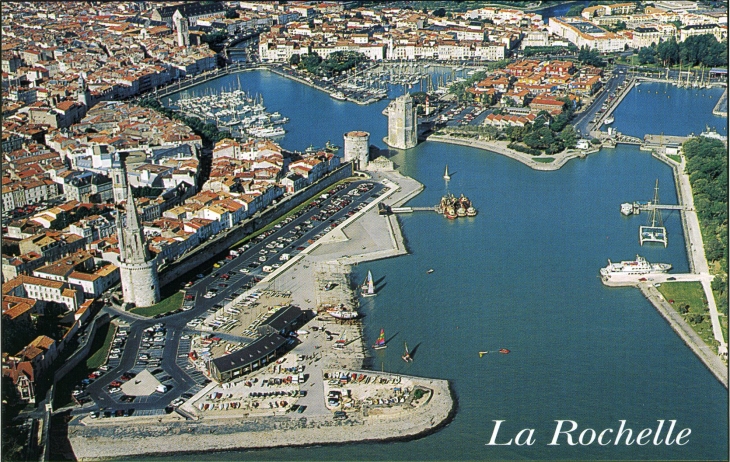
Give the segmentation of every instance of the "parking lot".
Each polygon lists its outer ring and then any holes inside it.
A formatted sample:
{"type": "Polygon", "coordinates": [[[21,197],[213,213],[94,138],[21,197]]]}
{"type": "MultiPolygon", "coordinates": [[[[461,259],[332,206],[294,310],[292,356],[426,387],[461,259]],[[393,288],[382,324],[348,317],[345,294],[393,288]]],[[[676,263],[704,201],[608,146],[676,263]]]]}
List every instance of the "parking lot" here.
{"type": "Polygon", "coordinates": [[[97,418],[130,415],[152,415],[169,412],[203,388],[209,381],[202,371],[194,367],[188,356],[193,335],[203,327],[219,330],[226,339],[225,346],[230,349],[244,346],[254,340],[252,323],[245,315],[251,315],[258,296],[252,295],[239,306],[224,308],[226,304],[256,285],[259,281],[351,216],[381,194],[384,185],[365,181],[339,184],[322,194],[306,207],[275,225],[246,244],[234,249],[227,255],[206,268],[185,284],[185,296],[181,309],[161,319],[135,322],[116,331],[106,364],[86,384],[80,384],[74,392],[92,408],[82,408],[96,413],[97,418]],[[126,383],[142,373],[149,373],[159,385],[147,394],[132,395],[125,393],[126,383]]]}

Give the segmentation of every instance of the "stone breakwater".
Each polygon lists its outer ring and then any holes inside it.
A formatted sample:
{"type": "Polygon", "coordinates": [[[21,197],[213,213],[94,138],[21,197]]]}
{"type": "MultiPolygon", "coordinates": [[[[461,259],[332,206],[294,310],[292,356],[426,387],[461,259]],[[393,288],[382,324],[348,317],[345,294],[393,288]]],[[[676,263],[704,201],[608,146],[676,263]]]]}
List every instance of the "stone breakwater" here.
{"type": "MultiPolygon", "coordinates": [[[[305,371],[309,376],[304,389],[309,393],[306,398],[307,412],[302,414],[261,406],[255,410],[245,409],[197,412],[197,408],[188,410],[199,420],[185,420],[179,415],[123,417],[104,419],[76,418],[68,424],[68,438],[78,460],[98,460],[180,453],[195,453],[230,450],[413,439],[432,433],[448,423],[456,413],[456,401],[448,382],[444,380],[401,376],[411,389],[419,388],[430,392],[414,404],[382,405],[368,405],[352,411],[345,409],[348,419],[335,421],[332,410],[325,407],[324,382],[320,379],[324,368],[362,373],[372,377],[392,377],[393,374],[361,370],[364,350],[361,326],[357,324],[338,324],[335,319],[323,314],[311,322],[321,328],[310,333],[288,356],[295,357],[300,354],[318,358],[307,363],[305,371]],[[346,333],[350,341],[342,351],[326,346],[324,327],[346,333]]],[[[392,217],[379,217],[376,206],[371,206],[330,232],[331,239],[324,238],[303,258],[285,271],[277,284],[280,291],[289,291],[293,302],[305,309],[315,309],[314,273],[320,263],[341,266],[363,261],[400,255],[407,252],[398,222],[392,217]]],[[[380,198],[390,205],[401,204],[418,194],[424,187],[416,181],[395,172],[373,173],[373,181],[383,181],[389,188],[380,198]]],[[[384,393],[387,386],[373,382],[346,387],[364,399],[384,393]]],[[[212,384],[190,400],[194,403],[203,402],[206,396],[216,385],[212,384]]],[[[268,368],[258,372],[260,378],[274,373],[268,368]]],[[[240,402],[248,399],[246,393],[236,397],[240,402]]]]}
{"type": "Polygon", "coordinates": [[[78,460],[101,460],[135,456],[266,448],[285,446],[301,446],[410,439],[428,434],[447,424],[455,411],[455,403],[448,380],[412,378],[413,383],[432,392],[430,399],[414,408],[393,414],[370,414],[365,417],[362,413],[349,415],[347,420],[335,420],[330,416],[300,417],[293,416],[248,417],[241,415],[205,419],[196,422],[182,421],[177,417],[166,416],[155,421],[146,423],[130,420],[129,424],[121,424],[120,420],[108,424],[98,424],[87,426],[81,424],[69,426],[68,435],[78,460]]]}
{"type": "Polygon", "coordinates": [[[428,141],[440,142],[472,147],[489,151],[509,157],[522,163],[535,170],[548,171],[558,170],[570,160],[576,158],[582,158],[591,153],[598,152],[598,148],[588,151],[584,151],[571,149],[551,156],[535,156],[510,149],[507,146],[508,143],[503,141],[489,141],[479,140],[442,135],[432,135],[427,138],[428,141]],[[550,162],[540,162],[533,159],[555,159],[550,162]]]}

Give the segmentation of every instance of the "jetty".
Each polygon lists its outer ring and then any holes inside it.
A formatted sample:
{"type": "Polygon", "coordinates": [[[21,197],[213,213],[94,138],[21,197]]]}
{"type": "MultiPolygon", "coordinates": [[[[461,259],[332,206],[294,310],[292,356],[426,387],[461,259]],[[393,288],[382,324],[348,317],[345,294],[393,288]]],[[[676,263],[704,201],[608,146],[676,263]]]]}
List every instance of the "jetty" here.
{"type": "Polygon", "coordinates": [[[717,103],[713,109],[712,113],[717,116],[724,117],[728,118],[728,90],[726,87],[725,90],[721,96],[717,103]]]}

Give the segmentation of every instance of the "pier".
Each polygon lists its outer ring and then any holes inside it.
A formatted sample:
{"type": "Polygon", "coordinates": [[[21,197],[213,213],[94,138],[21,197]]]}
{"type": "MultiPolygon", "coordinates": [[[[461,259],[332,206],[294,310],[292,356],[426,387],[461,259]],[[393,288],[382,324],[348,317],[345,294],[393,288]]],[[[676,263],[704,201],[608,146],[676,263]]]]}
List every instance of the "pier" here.
{"type": "Polygon", "coordinates": [[[653,201],[651,202],[652,206],[650,210],[649,226],[640,226],[639,231],[640,246],[647,242],[656,242],[663,243],[665,248],[668,245],[666,229],[663,224],[661,212],[657,205],[659,205],[658,186],[658,179],[655,186],[655,193],[653,201]]]}
{"type": "Polygon", "coordinates": [[[401,213],[411,213],[417,211],[429,211],[438,212],[438,208],[435,206],[431,207],[394,207],[390,209],[391,212],[396,214],[401,213]]]}
{"type": "Polygon", "coordinates": [[[728,117],[728,89],[726,88],[724,92],[721,96],[716,105],[713,109],[712,113],[717,116],[724,117],[728,117]]]}

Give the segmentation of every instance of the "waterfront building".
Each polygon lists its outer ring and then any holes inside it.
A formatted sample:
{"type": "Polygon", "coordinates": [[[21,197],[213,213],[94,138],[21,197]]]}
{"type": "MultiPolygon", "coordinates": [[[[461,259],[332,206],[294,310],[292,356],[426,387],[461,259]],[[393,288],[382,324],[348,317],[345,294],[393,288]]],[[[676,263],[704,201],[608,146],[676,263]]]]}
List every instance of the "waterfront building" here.
{"type": "Polygon", "coordinates": [[[209,376],[219,382],[225,382],[264,367],[272,362],[278,355],[282,353],[289,341],[287,335],[296,328],[303,314],[302,310],[294,306],[289,306],[279,310],[264,321],[257,329],[258,338],[254,342],[235,352],[214,359],[209,362],[209,376]]]}
{"type": "Polygon", "coordinates": [[[128,180],[128,184],[126,207],[126,226],[123,225],[121,217],[117,218],[117,234],[119,241],[119,268],[124,300],[125,303],[132,303],[136,306],[152,306],[160,300],[160,293],[156,258],[152,257],[147,247],[146,240],[140,225],[134,200],[128,180]]]}
{"type": "Polygon", "coordinates": [[[387,109],[388,117],[388,135],[385,141],[389,146],[399,149],[408,149],[416,146],[417,142],[417,121],[416,108],[410,94],[405,94],[393,100],[387,109]]]}
{"type": "Polygon", "coordinates": [[[355,169],[359,170],[363,170],[367,167],[369,160],[369,133],[362,131],[352,131],[344,134],[344,162],[352,161],[355,169]]]}
{"type": "Polygon", "coordinates": [[[578,19],[566,17],[550,17],[548,30],[554,34],[569,41],[581,49],[584,46],[602,52],[616,52],[623,51],[625,46],[629,43],[629,39],[625,37],[601,28],[582,19],[578,19]]]}

